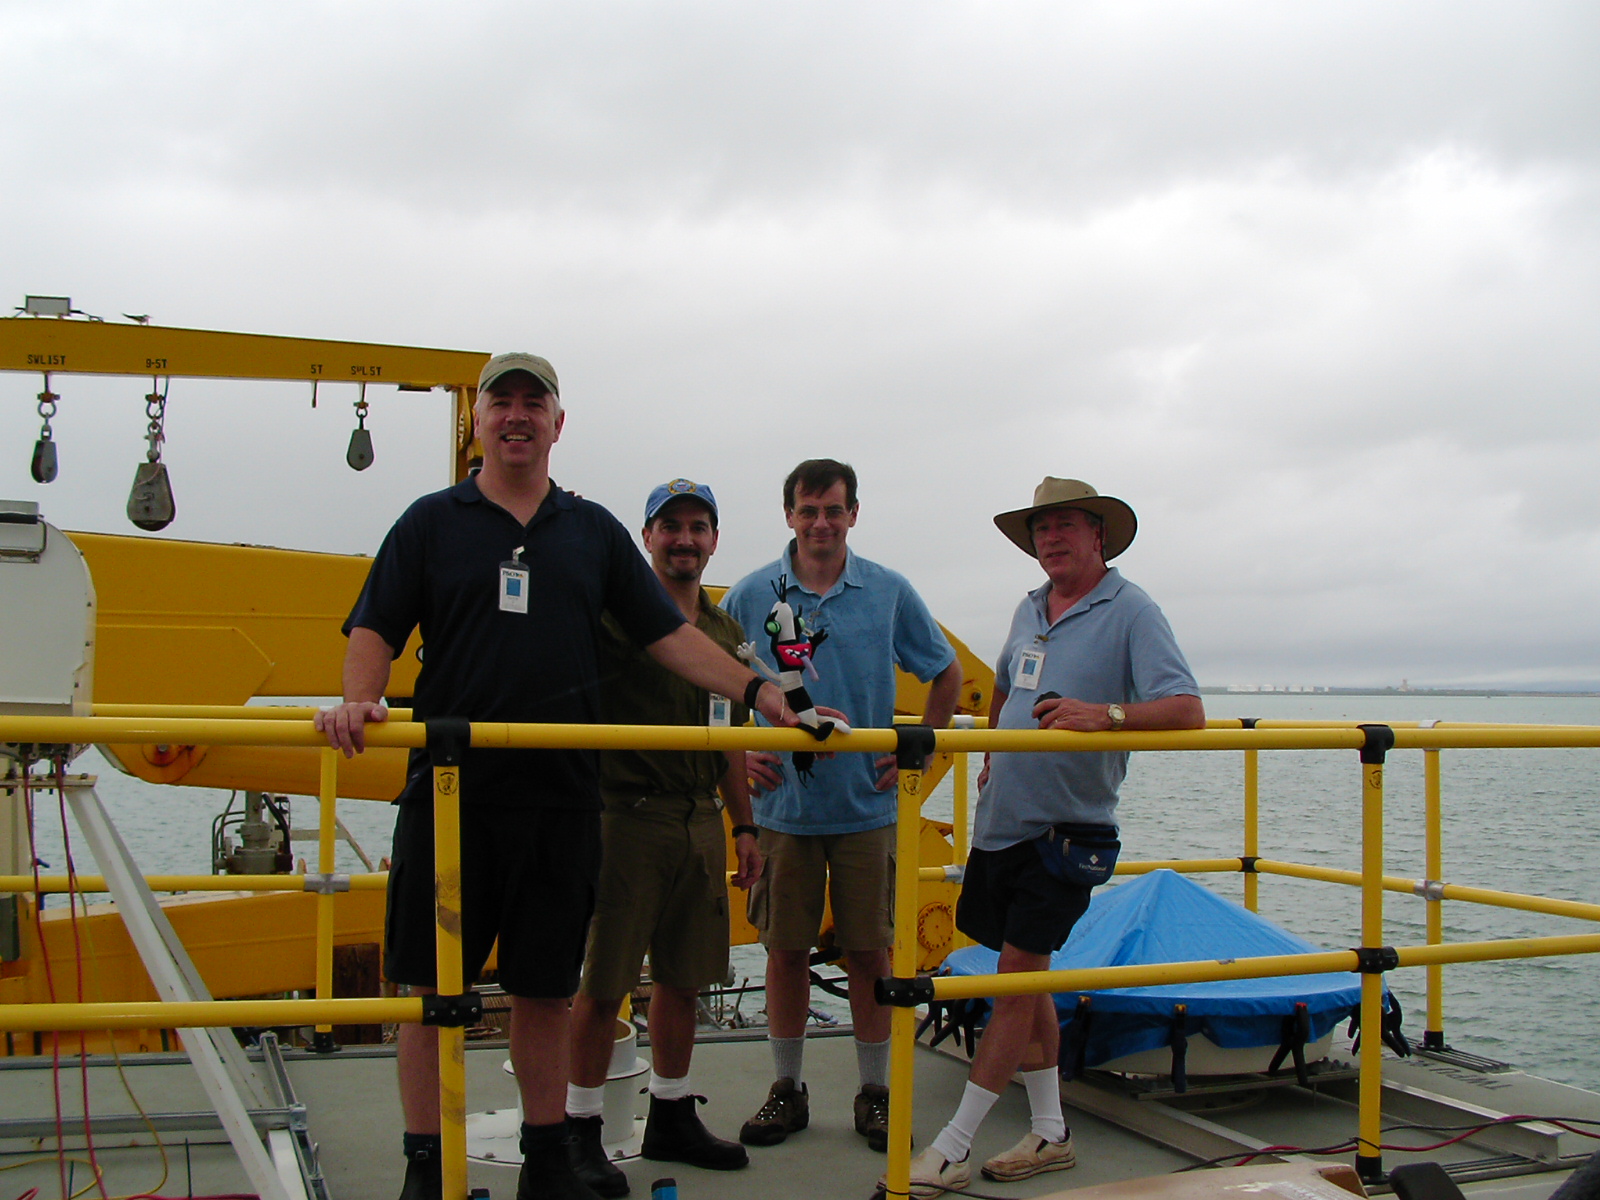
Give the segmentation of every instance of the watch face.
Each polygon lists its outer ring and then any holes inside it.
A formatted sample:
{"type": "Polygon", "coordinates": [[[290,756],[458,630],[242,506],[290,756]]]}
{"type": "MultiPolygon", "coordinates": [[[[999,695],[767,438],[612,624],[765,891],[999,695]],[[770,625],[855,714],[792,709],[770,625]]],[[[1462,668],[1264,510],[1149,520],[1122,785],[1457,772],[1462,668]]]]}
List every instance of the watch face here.
{"type": "Polygon", "coordinates": [[[1125,720],[1125,712],[1121,705],[1112,703],[1108,705],[1108,715],[1114,728],[1120,728],[1125,720]]]}

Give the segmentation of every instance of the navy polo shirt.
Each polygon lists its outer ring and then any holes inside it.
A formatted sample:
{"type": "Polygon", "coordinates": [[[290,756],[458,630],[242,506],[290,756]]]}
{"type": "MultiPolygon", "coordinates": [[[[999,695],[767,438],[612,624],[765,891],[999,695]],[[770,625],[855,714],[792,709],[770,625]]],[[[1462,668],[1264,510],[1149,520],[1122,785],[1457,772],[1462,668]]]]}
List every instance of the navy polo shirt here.
{"type": "MultiPolygon", "coordinates": [[[[609,611],[639,645],[650,645],[685,622],[623,527],[607,509],[554,486],[527,526],[481,494],[474,477],[459,484],[416,500],[393,526],[379,550],[363,589],[343,628],[368,627],[399,653],[419,626],[425,648],[413,700],[415,720],[449,716],[487,722],[595,723],[601,719],[597,644],[602,612],[609,611]],[[499,607],[499,570],[518,546],[530,575],[528,613],[502,612],[499,607]]],[[[599,807],[597,753],[585,750],[471,750],[462,763],[463,803],[578,808],[599,807]]],[[[405,797],[431,797],[430,763],[425,748],[412,750],[405,797]]]]}

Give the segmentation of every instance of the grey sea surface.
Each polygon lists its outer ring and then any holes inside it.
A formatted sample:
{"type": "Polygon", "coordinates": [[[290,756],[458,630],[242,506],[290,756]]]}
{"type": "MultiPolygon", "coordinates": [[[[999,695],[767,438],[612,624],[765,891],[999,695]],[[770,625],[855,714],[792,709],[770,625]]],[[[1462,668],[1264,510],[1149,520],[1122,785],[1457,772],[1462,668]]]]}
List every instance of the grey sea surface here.
{"type": "MultiPolygon", "coordinates": [[[[1600,749],[1442,751],[1444,880],[1600,904],[1600,749]]],[[[1600,962],[1594,954],[1448,966],[1445,970],[1445,1033],[1451,1046],[1509,1062],[1557,1081],[1600,1090],[1600,1041],[1589,1027],[1593,998],[1600,993],[1600,962]]],[[[1119,811],[1125,860],[1237,857],[1242,852],[1243,758],[1240,752],[1146,752],[1133,755],[1119,811]]],[[[1355,751],[1262,751],[1259,772],[1260,856],[1353,870],[1360,868],[1361,779],[1355,751]]],[[[1207,695],[1208,716],[1322,720],[1397,721],[1437,720],[1600,725],[1600,696],[1368,696],[1274,693],[1207,695]]],[[[228,803],[227,792],[148,785],[117,772],[91,751],[75,767],[100,774],[99,792],[135,855],[148,872],[208,873],[211,821],[228,803]]],[[[1359,944],[1360,896],[1353,887],[1274,877],[1260,878],[1260,913],[1320,946],[1335,949],[1359,944]]],[[[1385,872],[1418,879],[1424,878],[1424,771],[1421,751],[1395,751],[1386,766],[1385,872]]],[[[1445,940],[1462,941],[1594,932],[1589,922],[1452,902],[1445,905],[1445,940]]],[[[339,815],[374,860],[389,851],[394,811],[388,804],[341,800],[339,815]]],[[[1398,946],[1425,943],[1425,903],[1417,897],[1385,894],[1385,941],[1398,946]]],[[[1389,983],[1405,1005],[1407,1034],[1419,1041],[1425,1024],[1424,971],[1414,968],[1390,973],[1389,983]]],[[[51,870],[64,869],[61,823],[49,794],[38,820],[38,854],[51,870]]],[[[735,976],[760,982],[763,962],[758,946],[735,948],[735,976]]],[[[935,819],[951,819],[954,793],[948,778],[930,797],[924,812],[935,819]]],[[[1228,899],[1243,901],[1241,874],[1194,876],[1228,899]]],[[[295,826],[314,827],[317,807],[312,798],[294,798],[295,826]]],[[[79,872],[94,870],[87,848],[69,820],[68,828],[79,872]]],[[[814,1005],[824,1013],[848,1021],[845,1002],[818,991],[814,1005]]],[[[341,843],[337,870],[361,870],[357,856],[341,843]]],[[[302,842],[295,851],[315,864],[315,842],[302,842]]],[[[741,1007],[747,1013],[760,1008],[760,996],[748,996],[741,1007]]]]}

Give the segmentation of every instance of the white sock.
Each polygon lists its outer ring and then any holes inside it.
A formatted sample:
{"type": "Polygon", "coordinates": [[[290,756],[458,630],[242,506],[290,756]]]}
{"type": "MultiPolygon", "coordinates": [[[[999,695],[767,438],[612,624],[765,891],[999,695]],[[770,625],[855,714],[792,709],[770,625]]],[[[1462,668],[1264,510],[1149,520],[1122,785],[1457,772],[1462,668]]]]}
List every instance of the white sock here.
{"type": "Polygon", "coordinates": [[[603,1111],[604,1085],[598,1087],[588,1088],[569,1083],[567,1087],[567,1095],[565,1109],[567,1115],[577,1118],[584,1118],[601,1116],[603,1111]]]}
{"type": "Polygon", "coordinates": [[[1029,1098],[1032,1133],[1052,1143],[1059,1143],[1066,1138],[1066,1128],[1061,1108],[1058,1070],[1052,1067],[1020,1072],[1029,1098]]]}
{"type": "Polygon", "coordinates": [[[859,1078],[862,1086],[873,1085],[887,1087],[890,1057],[890,1038],[876,1043],[862,1041],[858,1037],[855,1041],[859,1078]]]}
{"type": "Polygon", "coordinates": [[[794,1038],[784,1038],[768,1037],[773,1057],[776,1079],[789,1078],[793,1080],[797,1090],[803,1081],[803,1058],[805,1039],[804,1035],[794,1038]]]}
{"type": "Polygon", "coordinates": [[[931,1148],[935,1150],[948,1162],[964,1161],[970,1153],[972,1141],[980,1125],[998,1098],[998,1094],[987,1090],[968,1080],[956,1113],[934,1141],[931,1148]]]}
{"type": "Polygon", "coordinates": [[[652,1070],[649,1083],[649,1092],[652,1097],[664,1100],[678,1100],[693,1095],[688,1074],[679,1078],[663,1078],[652,1070]]]}

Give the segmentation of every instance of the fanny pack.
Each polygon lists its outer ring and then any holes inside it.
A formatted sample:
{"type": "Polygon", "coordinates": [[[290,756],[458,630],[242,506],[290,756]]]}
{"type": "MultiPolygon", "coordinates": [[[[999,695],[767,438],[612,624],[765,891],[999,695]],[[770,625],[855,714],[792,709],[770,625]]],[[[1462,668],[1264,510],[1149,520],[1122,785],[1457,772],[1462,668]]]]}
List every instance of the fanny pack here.
{"type": "Polygon", "coordinates": [[[1111,878],[1121,847],[1115,827],[1106,825],[1086,825],[1071,823],[1057,823],[1032,840],[1045,869],[1054,877],[1071,885],[1089,888],[1105,883],[1111,878]]]}

